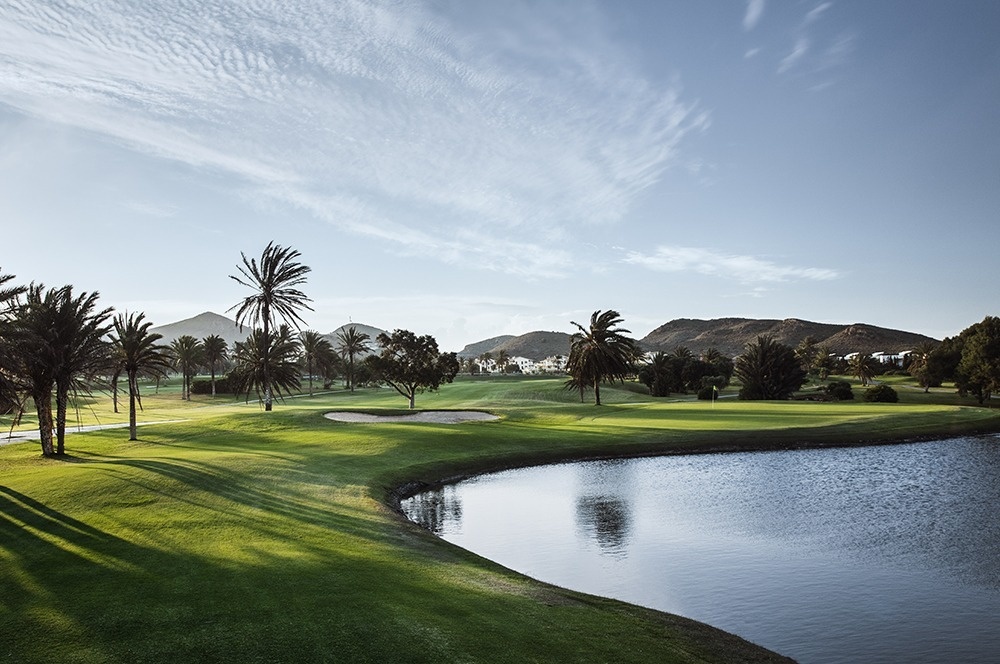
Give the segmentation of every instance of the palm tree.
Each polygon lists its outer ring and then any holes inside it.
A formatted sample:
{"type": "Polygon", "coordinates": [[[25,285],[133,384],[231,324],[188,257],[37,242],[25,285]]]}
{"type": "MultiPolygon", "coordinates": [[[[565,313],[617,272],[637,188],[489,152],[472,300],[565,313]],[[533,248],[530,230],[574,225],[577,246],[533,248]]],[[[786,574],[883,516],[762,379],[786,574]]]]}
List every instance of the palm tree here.
{"type": "Polygon", "coordinates": [[[868,386],[874,376],[877,374],[879,367],[878,361],[868,353],[857,353],[849,360],[849,367],[853,375],[860,379],[862,386],[868,386]]]}
{"type": "Polygon", "coordinates": [[[220,364],[228,358],[228,345],[225,339],[218,335],[212,334],[202,340],[202,344],[205,363],[209,369],[211,378],[211,393],[212,397],[216,397],[216,375],[215,373],[216,365],[220,364]]]}
{"type": "Polygon", "coordinates": [[[34,403],[39,423],[40,442],[44,456],[62,455],[65,451],[65,426],[70,391],[87,388],[86,380],[106,370],[108,361],[107,346],[104,338],[110,328],[104,325],[112,309],[94,312],[98,293],[84,293],[74,298],[71,286],[45,290],[43,285],[28,286],[25,302],[17,304],[10,332],[16,358],[13,373],[34,403]],[[56,417],[54,422],[51,406],[53,391],[56,396],[56,417]],[[56,432],[53,446],[53,428],[56,432]]]}
{"type": "Polygon", "coordinates": [[[754,341],[747,343],[743,353],[736,358],[734,373],[742,385],[738,398],[745,400],[772,400],[787,399],[804,384],[807,376],[792,348],[777,341],[772,336],[760,335],[754,341]]]}
{"type": "Polygon", "coordinates": [[[313,396],[313,378],[317,369],[321,371],[329,366],[333,360],[334,351],[331,343],[324,335],[312,330],[307,330],[300,334],[302,357],[305,364],[309,382],[309,395],[313,396]]]}
{"type": "Polygon", "coordinates": [[[69,396],[71,391],[75,393],[79,390],[88,392],[88,381],[100,374],[109,366],[109,348],[106,337],[111,328],[107,323],[113,309],[108,307],[100,311],[95,310],[100,293],[83,293],[73,298],[72,286],[65,286],[59,290],[57,315],[55,323],[58,336],[57,347],[61,356],[56,372],[56,454],[64,454],[65,431],[69,396]]]}
{"type": "Polygon", "coordinates": [[[236,266],[242,276],[229,275],[237,283],[252,289],[256,292],[230,309],[238,308],[236,319],[241,328],[245,321],[253,328],[262,327],[262,334],[258,336],[256,350],[261,353],[259,365],[263,372],[261,379],[265,411],[272,411],[271,378],[269,372],[272,365],[270,358],[272,341],[276,338],[271,331],[281,320],[299,327],[303,322],[298,311],[304,308],[313,311],[307,303],[311,301],[296,287],[306,282],[306,275],[312,269],[295,261],[300,256],[300,252],[270,242],[264,250],[259,263],[254,259],[249,259],[241,251],[242,265],[236,266]]]}
{"type": "Polygon", "coordinates": [[[347,374],[349,386],[352,393],[354,392],[355,382],[355,357],[369,353],[372,350],[369,344],[370,337],[367,333],[359,332],[355,326],[351,326],[337,334],[338,342],[337,349],[343,358],[347,360],[347,374]]]}
{"type": "Polygon", "coordinates": [[[196,374],[198,369],[204,362],[204,348],[201,341],[190,335],[182,335],[171,342],[170,346],[174,368],[182,374],[182,399],[190,400],[190,386],[191,380],[196,374]]]}
{"type": "Polygon", "coordinates": [[[578,388],[582,390],[584,385],[593,386],[595,393],[595,405],[601,405],[599,388],[602,382],[617,381],[622,382],[636,372],[635,365],[641,353],[635,340],[627,336],[629,330],[617,327],[623,320],[617,311],[609,310],[603,313],[599,310],[592,314],[589,328],[585,328],[576,322],[570,321],[580,330],[572,336],[567,370],[571,377],[570,383],[574,389],[578,388]]]}
{"type": "Polygon", "coordinates": [[[908,357],[909,362],[908,371],[912,377],[916,378],[919,383],[924,389],[925,394],[929,392],[929,388],[936,378],[933,374],[929,360],[937,344],[933,342],[924,342],[911,352],[908,357]]]}
{"type": "Polygon", "coordinates": [[[13,357],[12,318],[12,312],[15,305],[16,298],[26,291],[26,287],[20,286],[10,286],[4,287],[3,285],[14,279],[14,275],[0,274],[0,413],[9,412],[17,406],[18,402],[16,385],[12,374],[15,363],[13,357]]]}
{"type": "Polygon", "coordinates": [[[129,441],[137,441],[136,405],[142,409],[138,380],[139,375],[158,377],[165,375],[171,364],[170,348],[156,343],[162,339],[162,335],[148,332],[153,323],[144,320],[144,314],[119,314],[114,321],[114,332],[111,338],[118,360],[117,371],[124,372],[127,378],[129,389],[129,441]]]}
{"type": "Polygon", "coordinates": [[[498,350],[497,359],[497,366],[499,373],[503,374],[505,372],[510,360],[509,353],[504,349],[498,350]]]}
{"type": "Polygon", "coordinates": [[[283,392],[290,393],[300,388],[300,368],[298,362],[300,354],[300,344],[288,325],[281,324],[276,332],[270,332],[270,339],[263,339],[263,330],[254,330],[245,341],[236,343],[233,355],[234,367],[230,374],[236,393],[245,393],[248,399],[251,390],[256,393],[260,401],[267,403],[265,399],[270,397],[269,392],[276,391],[279,397],[283,392]],[[261,349],[266,346],[270,349],[266,357],[269,366],[264,366],[265,355],[261,349]]]}

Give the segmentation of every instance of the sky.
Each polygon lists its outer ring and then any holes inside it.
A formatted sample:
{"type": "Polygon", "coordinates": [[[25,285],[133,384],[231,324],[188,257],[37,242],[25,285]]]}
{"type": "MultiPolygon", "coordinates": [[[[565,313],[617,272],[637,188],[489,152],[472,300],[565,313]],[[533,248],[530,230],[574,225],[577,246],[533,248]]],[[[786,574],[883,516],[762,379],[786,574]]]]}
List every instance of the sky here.
{"type": "Polygon", "coordinates": [[[434,335],[445,351],[493,336],[541,330],[572,331],[596,310],[615,309],[637,339],[673,318],[794,318],[838,324],[861,322],[943,338],[999,312],[996,287],[1000,215],[1000,4],[994,0],[733,0],[491,1],[245,0],[79,1],[4,0],[0,12],[0,270],[28,282],[100,292],[102,305],[143,313],[158,326],[210,311],[224,314],[251,292],[231,279],[243,254],[257,258],[269,241],[296,249],[311,270],[304,288],[315,311],[303,313],[307,327],[326,333],[348,322],[434,335]]]}

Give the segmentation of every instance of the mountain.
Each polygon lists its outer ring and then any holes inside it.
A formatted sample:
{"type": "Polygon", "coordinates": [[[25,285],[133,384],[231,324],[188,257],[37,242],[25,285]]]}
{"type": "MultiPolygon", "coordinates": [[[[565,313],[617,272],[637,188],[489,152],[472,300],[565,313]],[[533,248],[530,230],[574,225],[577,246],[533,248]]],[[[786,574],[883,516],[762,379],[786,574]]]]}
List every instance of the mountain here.
{"type": "Polygon", "coordinates": [[[763,319],[723,318],[714,320],[676,319],[656,328],[640,341],[640,345],[647,350],[671,352],[679,346],[684,346],[697,354],[713,347],[728,356],[738,355],[746,344],[760,335],[769,335],[784,344],[794,347],[810,335],[821,346],[825,346],[836,354],[885,352],[892,353],[913,349],[923,343],[937,341],[924,335],[863,324],[843,325],[811,322],[797,319],[774,320],[763,319]]]}
{"type": "Polygon", "coordinates": [[[501,335],[467,345],[460,351],[456,354],[460,358],[476,358],[487,352],[492,352],[496,347],[505,342],[514,339],[514,335],[501,335]]]}
{"type": "Polygon", "coordinates": [[[563,332],[547,331],[536,331],[514,337],[505,335],[467,345],[463,350],[458,353],[459,357],[478,357],[487,351],[495,358],[500,351],[504,349],[510,357],[524,357],[537,361],[556,355],[568,355],[571,335],[563,332]],[[500,341],[491,346],[489,342],[500,341]]]}
{"type": "Polygon", "coordinates": [[[175,339],[185,335],[189,335],[200,340],[208,336],[215,334],[226,340],[231,348],[236,341],[243,341],[249,335],[250,327],[241,328],[232,320],[224,316],[210,312],[205,312],[191,318],[160,326],[150,328],[150,332],[160,333],[163,337],[162,342],[168,344],[175,339]]]}

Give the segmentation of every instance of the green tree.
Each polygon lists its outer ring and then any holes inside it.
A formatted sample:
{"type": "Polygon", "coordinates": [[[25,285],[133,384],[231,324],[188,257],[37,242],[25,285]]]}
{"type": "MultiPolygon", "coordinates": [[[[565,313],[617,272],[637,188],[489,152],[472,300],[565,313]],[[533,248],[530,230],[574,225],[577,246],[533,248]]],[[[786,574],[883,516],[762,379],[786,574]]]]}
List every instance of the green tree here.
{"type": "Polygon", "coordinates": [[[859,352],[849,359],[849,369],[852,375],[857,377],[863,386],[868,386],[874,377],[880,371],[881,367],[878,361],[871,354],[859,352]]]}
{"type": "Polygon", "coordinates": [[[567,368],[574,389],[587,385],[593,388],[595,393],[595,405],[601,405],[600,396],[600,383],[622,381],[636,373],[636,364],[641,355],[637,342],[628,336],[629,330],[618,327],[623,320],[618,312],[613,310],[603,312],[599,310],[593,312],[588,329],[573,321],[570,322],[580,330],[572,336],[567,368]]]}
{"type": "Polygon", "coordinates": [[[216,397],[216,367],[221,365],[228,357],[228,343],[221,336],[213,334],[202,339],[202,343],[204,358],[204,362],[210,372],[211,388],[211,396],[216,397]]]}
{"type": "Polygon", "coordinates": [[[804,370],[808,373],[813,372],[819,352],[816,339],[811,336],[807,336],[799,342],[794,351],[796,356],[804,370]]]}
{"type": "Polygon", "coordinates": [[[174,368],[182,374],[182,399],[190,400],[190,385],[191,381],[205,361],[204,348],[201,341],[190,335],[182,335],[171,342],[170,347],[174,368]]]}
{"type": "Polygon", "coordinates": [[[256,259],[249,259],[241,251],[242,265],[237,266],[240,276],[229,275],[236,282],[255,291],[232,309],[238,308],[236,318],[241,327],[245,322],[255,329],[260,326],[262,333],[254,338],[253,346],[262,356],[257,364],[263,373],[260,379],[265,411],[272,411],[272,395],[270,369],[272,365],[270,358],[272,341],[279,338],[271,332],[281,321],[299,328],[303,322],[299,313],[303,309],[312,310],[308,304],[311,300],[297,287],[304,284],[311,269],[295,260],[301,255],[298,251],[270,243],[264,248],[259,264],[256,259]]]}
{"type": "Polygon", "coordinates": [[[44,286],[32,284],[27,290],[25,301],[16,307],[11,332],[16,359],[14,373],[34,403],[39,423],[40,441],[44,456],[62,455],[65,451],[65,429],[70,391],[87,390],[89,381],[108,370],[109,357],[105,337],[110,328],[104,324],[112,310],[95,311],[98,293],[83,293],[74,298],[72,285],[45,290],[44,286]],[[52,416],[52,393],[56,395],[56,418],[52,416]],[[55,445],[51,432],[55,429],[55,445]]]}
{"type": "Polygon", "coordinates": [[[272,399],[275,391],[280,398],[283,393],[290,394],[300,388],[300,367],[298,360],[301,355],[301,346],[296,336],[288,325],[282,323],[276,330],[269,333],[270,339],[264,339],[263,329],[254,330],[245,341],[236,343],[233,355],[234,367],[230,374],[234,390],[239,394],[245,394],[248,399],[252,391],[266,407],[268,397],[272,399]],[[270,351],[265,354],[262,349],[266,346],[270,351]]]}
{"type": "Polygon", "coordinates": [[[836,360],[829,348],[825,346],[821,346],[816,349],[813,359],[812,366],[807,370],[816,375],[821,379],[825,381],[834,371],[836,367],[836,360]]]}
{"type": "Polygon", "coordinates": [[[153,323],[144,320],[144,313],[120,314],[114,318],[114,330],[111,340],[118,362],[116,371],[125,373],[127,379],[129,392],[129,441],[137,441],[136,407],[142,409],[140,388],[138,380],[140,376],[153,377],[163,377],[171,366],[171,356],[169,347],[157,343],[163,338],[161,334],[148,332],[153,323]]]}
{"type": "Polygon", "coordinates": [[[743,384],[738,397],[743,400],[776,400],[787,399],[805,383],[807,374],[802,368],[792,348],[777,341],[772,336],[762,335],[746,345],[744,351],[735,361],[734,375],[743,384]]]}
{"type": "Polygon", "coordinates": [[[676,358],[669,356],[661,350],[652,356],[649,361],[641,365],[638,370],[638,379],[650,390],[650,395],[656,397],[670,396],[674,383],[674,364],[676,358]]]}
{"type": "Polygon", "coordinates": [[[496,365],[499,373],[504,374],[510,361],[510,357],[508,352],[504,349],[500,349],[497,354],[496,365]]]}
{"type": "Polygon", "coordinates": [[[984,320],[969,327],[960,334],[962,342],[961,358],[955,376],[956,387],[961,395],[972,394],[980,405],[991,399],[993,393],[1000,391],[1000,318],[988,315],[984,320]]]}
{"type": "Polygon", "coordinates": [[[17,385],[13,375],[15,364],[14,342],[12,329],[13,319],[13,312],[17,297],[24,293],[27,289],[23,286],[5,285],[13,280],[16,276],[0,273],[0,414],[15,411],[19,403],[17,392],[17,385]]]}
{"type": "Polygon", "coordinates": [[[337,333],[337,349],[341,356],[346,362],[346,369],[349,388],[353,394],[355,387],[355,359],[365,355],[372,351],[370,344],[370,335],[359,331],[354,325],[337,333]]]}
{"type": "Polygon", "coordinates": [[[941,377],[935,373],[935,367],[930,359],[937,344],[930,342],[925,342],[916,347],[907,357],[908,364],[906,369],[911,376],[917,380],[921,387],[923,387],[925,393],[929,392],[929,387],[941,384],[941,377]]]}
{"type": "Polygon", "coordinates": [[[437,390],[442,383],[451,383],[460,369],[456,353],[441,353],[433,336],[428,335],[418,336],[409,330],[396,329],[391,335],[383,333],[378,335],[377,341],[381,348],[381,353],[367,357],[366,362],[371,368],[376,379],[389,384],[401,395],[408,399],[409,409],[415,408],[415,395],[426,390],[437,390]]]}
{"type": "Polygon", "coordinates": [[[305,330],[300,335],[300,340],[302,356],[309,382],[309,395],[313,396],[313,376],[318,373],[327,373],[323,370],[333,362],[334,351],[331,343],[326,337],[313,330],[305,330]]]}

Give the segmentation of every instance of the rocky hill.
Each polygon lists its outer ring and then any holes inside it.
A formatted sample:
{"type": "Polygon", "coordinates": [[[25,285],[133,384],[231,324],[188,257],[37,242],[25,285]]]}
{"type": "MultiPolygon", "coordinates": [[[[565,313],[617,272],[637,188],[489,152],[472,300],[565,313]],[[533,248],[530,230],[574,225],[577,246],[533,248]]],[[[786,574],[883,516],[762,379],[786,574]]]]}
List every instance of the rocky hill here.
{"type": "Polygon", "coordinates": [[[162,334],[163,338],[162,343],[168,344],[175,339],[185,335],[189,335],[200,340],[213,334],[223,337],[231,348],[236,341],[243,341],[249,335],[250,329],[246,327],[240,328],[235,321],[221,315],[211,312],[204,312],[194,317],[156,327],[150,328],[150,332],[162,334]]]}
{"type": "Polygon", "coordinates": [[[714,320],[676,319],[658,327],[640,341],[641,346],[648,350],[672,351],[679,346],[684,346],[697,354],[713,347],[727,355],[734,356],[740,353],[745,345],[760,335],[770,335],[780,342],[794,347],[808,336],[814,337],[818,345],[829,347],[830,351],[838,354],[886,352],[893,353],[912,349],[923,343],[937,341],[924,335],[863,324],[843,325],[810,322],[797,319],[775,320],[763,319],[723,318],[714,320]]]}
{"type": "Polygon", "coordinates": [[[570,345],[570,334],[552,331],[537,331],[514,337],[508,336],[497,337],[468,345],[458,353],[459,357],[478,357],[488,351],[494,358],[502,349],[511,357],[525,357],[533,360],[539,361],[551,356],[568,354],[570,345]],[[491,346],[490,341],[501,340],[491,346]]]}

